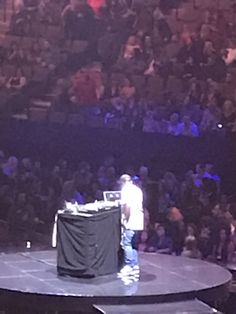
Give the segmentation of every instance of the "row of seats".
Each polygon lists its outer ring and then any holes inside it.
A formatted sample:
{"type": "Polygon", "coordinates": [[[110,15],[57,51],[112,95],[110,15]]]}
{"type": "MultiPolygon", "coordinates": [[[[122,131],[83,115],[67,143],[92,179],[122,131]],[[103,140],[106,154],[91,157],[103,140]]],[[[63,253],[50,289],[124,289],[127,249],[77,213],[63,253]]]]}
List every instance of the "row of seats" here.
{"type": "Polygon", "coordinates": [[[115,129],[122,129],[123,125],[123,120],[118,118],[114,118],[105,122],[103,117],[97,116],[93,116],[86,119],[80,114],[67,114],[60,112],[54,112],[44,108],[30,108],[28,114],[26,113],[13,115],[12,118],[21,121],[43,122],[47,123],[47,122],[60,125],[63,124],[78,126],[78,127],[82,126],[86,126],[96,128],[103,128],[105,127],[115,129]]]}

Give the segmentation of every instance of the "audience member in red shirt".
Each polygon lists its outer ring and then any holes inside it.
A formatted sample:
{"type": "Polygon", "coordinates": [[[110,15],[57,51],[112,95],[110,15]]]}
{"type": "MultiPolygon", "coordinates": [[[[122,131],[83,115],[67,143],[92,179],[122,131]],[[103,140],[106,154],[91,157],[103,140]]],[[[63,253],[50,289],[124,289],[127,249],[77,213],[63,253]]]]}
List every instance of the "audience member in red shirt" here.
{"type": "Polygon", "coordinates": [[[81,105],[91,105],[96,104],[97,100],[96,91],[96,87],[95,83],[91,77],[85,72],[77,72],[77,73],[73,79],[72,83],[73,85],[72,90],[76,98],[77,102],[81,105]]]}

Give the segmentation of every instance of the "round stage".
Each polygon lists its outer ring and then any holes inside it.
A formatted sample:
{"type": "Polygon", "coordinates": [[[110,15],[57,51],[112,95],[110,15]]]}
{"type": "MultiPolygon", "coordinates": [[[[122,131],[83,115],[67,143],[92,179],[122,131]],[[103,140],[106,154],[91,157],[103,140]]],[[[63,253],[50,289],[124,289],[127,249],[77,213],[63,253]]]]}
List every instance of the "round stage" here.
{"type": "Polygon", "coordinates": [[[45,251],[27,252],[11,254],[0,254],[0,285],[2,302],[9,302],[10,298],[14,296],[14,304],[16,307],[16,301],[21,307],[27,302],[32,305],[41,304],[40,306],[52,308],[56,305],[64,308],[81,305],[90,307],[96,304],[128,304],[155,303],[181,301],[197,298],[209,302],[221,299],[228,294],[229,286],[231,279],[231,274],[225,269],[216,265],[201,261],[181,257],[144,253],[140,254],[141,275],[139,281],[123,281],[117,278],[116,274],[101,277],[86,279],[67,277],[58,277],[56,267],[56,250],[45,251]]]}

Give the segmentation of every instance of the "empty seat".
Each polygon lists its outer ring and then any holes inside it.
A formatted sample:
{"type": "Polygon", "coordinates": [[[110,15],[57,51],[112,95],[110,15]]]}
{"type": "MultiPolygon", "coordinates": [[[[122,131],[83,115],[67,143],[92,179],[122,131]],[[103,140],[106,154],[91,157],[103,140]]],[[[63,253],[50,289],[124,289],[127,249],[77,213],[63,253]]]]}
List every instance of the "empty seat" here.
{"type": "Polygon", "coordinates": [[[96,128],[100,128],[104,127],[104,121],[103,117],[97,116],[92,116],[88,118],[86,122],[86,123],[89,127],[96,128]]]}
{"type": "Polygon", "coordinates": [[[19,121],[24,121],[28,120],[28,115],[25,113],[18,113],[20,114],[15,114],[10,117],[13,119],[19,121]]]}
{"type": "Polygon", "coordinates": [[[31,105],[30,106],[35,108],[50,109],[50,108],[52,104],[50,101],[48,101],[40,99],[34,99],[31,101],[31,105]]]}
{"type": "Polygon", "coordinates": [[[33,107],[29,109],[29,120],[32,121],[46,121],[48,117],[48,110],[43,108],[37,108],[33,107]]]}
{"type": "Polygon", "coordinates": [[[78,114],[70,114],[68,117],[68,124],[71,125],[75,125],[79,126],[84,125],[84,119],[82,115],[78,114]]]}
{"type": "Polygon", "coordinates": [[[48,78],[49,72],[48,68],[39,66],[35,66],[33,70],[33,75],[32,80],[38,82],[44,81],[48,78]]]}
{"type": "Polygon", "coordinates": [[[52,123],[60,124],[64,124],[66,121],[66,114],[62,112],[51,112],[49,116],[49,121],[52,123]]]}
{"type": "Polygon", "coordinates": [[[33,70],[31,66],[23,65],[25,66],[22,66],[21,70],[22,68],[22,71],[23,75],[29,80],[32,78],[33,70]]]}

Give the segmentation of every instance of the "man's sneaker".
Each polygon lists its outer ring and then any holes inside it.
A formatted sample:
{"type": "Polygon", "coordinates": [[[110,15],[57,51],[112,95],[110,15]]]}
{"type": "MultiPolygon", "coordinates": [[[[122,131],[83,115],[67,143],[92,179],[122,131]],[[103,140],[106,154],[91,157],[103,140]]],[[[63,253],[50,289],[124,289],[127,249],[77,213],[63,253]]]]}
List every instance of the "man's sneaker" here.
{"type": "Polygon", "coordinates": [[[127,265],[125,265],[117,275],[117,277],[121,278],[122,277],[132,276],[133,268],[131,266],[127,265]]]}
{"type": "Polygon", "coordinates": [[[128,276],[125,277],[125,276],[119,278],[121,279],[121,280],[125,286],[128,286],[133,284],[134,282],[134,277],[128,276]]]}

